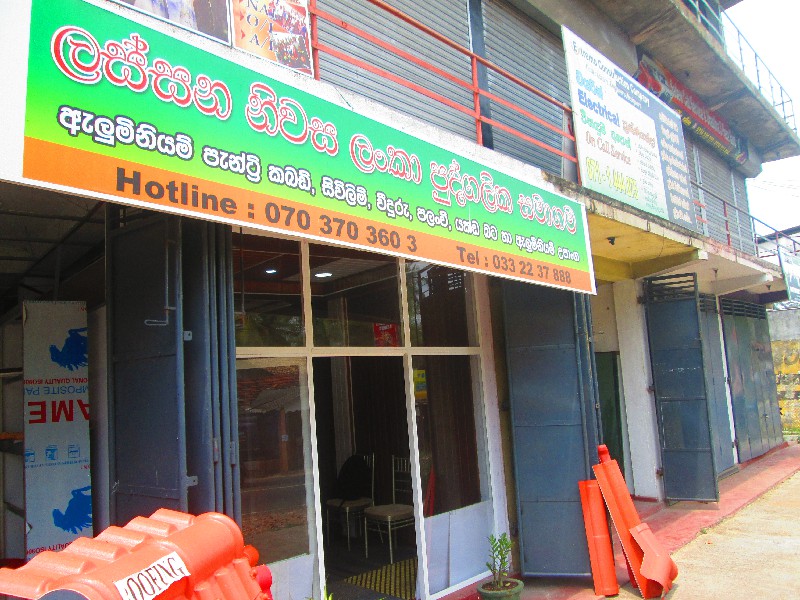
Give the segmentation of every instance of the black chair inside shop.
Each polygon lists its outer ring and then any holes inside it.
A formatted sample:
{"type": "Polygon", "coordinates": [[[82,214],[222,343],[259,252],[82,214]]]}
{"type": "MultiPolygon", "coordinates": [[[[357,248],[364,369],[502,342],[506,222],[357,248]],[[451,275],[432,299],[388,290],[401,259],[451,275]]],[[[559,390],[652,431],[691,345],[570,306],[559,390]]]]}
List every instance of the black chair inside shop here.
{"type": "Polygon", "coordinates": [[[367,507],[364,511],[364,529],[365,557],[368,557],[368,536],[370,530],[378,532],[382,541],[383,531],[387,533],[389,548],[389,554],[390,564],[393,563],[393,532],[415,524],[411,470],[411,461],[407,458],[392,456],[392,504],[367,507]],[[406,499],[408,504],[398,503],[398,496],[402,499],[406,499]]]}
{"type": "Polygon", "coordinates": [[[343,523],[346,529],[347,547],[350,551],[351,520],[356,527],[360,527],[363,511],[374,504],[374,453],[365,455],[355,454],[349,457],[342,466],[339,472],[334,491],[334,497],[326,500],[326,528],[327,538],[330,539],[330,523],[332,517],[343,523]]]}

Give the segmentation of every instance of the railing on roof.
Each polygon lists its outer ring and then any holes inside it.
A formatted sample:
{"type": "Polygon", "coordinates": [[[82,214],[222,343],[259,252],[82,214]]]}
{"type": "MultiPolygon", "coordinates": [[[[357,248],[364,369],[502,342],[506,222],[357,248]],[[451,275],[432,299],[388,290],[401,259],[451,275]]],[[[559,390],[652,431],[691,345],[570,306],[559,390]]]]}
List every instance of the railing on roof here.
{"type": "MultiPolygon", "coordinates": [[[[475,142],[483,144],[483,124],[490,125],[555,154],[578,165],[575,153],[567,153],[483,114],[481,110],[481,97],[496,102],[553,131],[574,144],[575,138],[571,132],[563,130],[524,109],[507,98],[503,98],[480,86],[478,74],[481,65],[563,111],[564,122],[572,122],[572,109],[516,76],[405,14],[381,0],[366,0],[373,5],[415,28],[422,34],[457,52],[470,64],[471,80],[464,80],[380,38],[320,9],[314,0],[309,1],[312,24],[312,56],[316,76],[320,78],[319,53],[326,53],[350,64],[392,81],[462,113],[474,122],[475,142]],[[461,105],[402,76],[339,51],[319,39],[317,24],[319,18],[361,38],[415,66],[423,68],[470,91],[473,98],[473,105],[469,107],[461,105]]],[[[741,229],[747,226],[754,256],[762,256],[756,237],[756,224],[760,225],[783,246],[795,254],[800,253],[800,245],[796,240],[784,235],[707,189],[692,182],[696,186],[723,203],[725,226],[724,240],[709,232],[704,233],[731,247],[735,247],[732,227],[739,227],[741,239],[741,229]]],[[[714,27],[712,0],[682,0],[691,8],[695,9],[704,26],[714,27]]],[[[708,223],[701,217],[697,219],[707,227],[708,223]]],[[[792,107],[790,98],[783,106],[792,107]]],[[[703,203],[695,201],[702,209],[703,203]]],[[[740,246],[740,250],[749,251],[740,246]]]]}
{"type": "Polygon", "coordinates": [[[688,8],[702,26],[723,46],[729,56],[769,102],[792,130],[797,131],[792,99],[752,46],[726,13],[722,11],[718,0],[683,0],[683,4],[688,8]]]}
{"type": "Polygon", "coordinates": [[[732,58],[761,93],[768,100],[791,129],[797,133],[797,129],[792,99],[741,32],[726,13],[723,13],[723,27],[725,35],[725,45],[728,55],[732,58]]]}
{"type": "Polygon", "coordinates": [[[759,220],[754,217],[751,217],[758,228],[758,225],[763,233],[755,235],[755,242],[757,245],[757,257],[768,259],[776,257],[779,249],[784,254],[788,254],[800,257],[800,237],[796,235],[789,235],[784,232],[778,231],[759,220]]]}
{"type": "Polygon", "coordinates": [[[500,104],[531,121],[548,129],[574,144],[575,138],[572,133],[544,120],[507,98],[503,98],[482,87],[479,81],[479,67],[492,71],[496,76],[506,79],[564,112],[562,122],[572,123],[572,108],[511,73],[457,43],[381,0],[366,0],[372,4],[446,47],[456,51],[470,64],[471,80],[464,80],[423,59],[349,23],[336,16],[321,10],[314,0],[310,0],[309,7],[311,16],[312,54],[316,76],[320,78],[319,53],[324,53],[403,86],[457,111],[474,121],[476,143],[483,145],[483,124],[498,128],[518,138],[576,164],[578,159],[573,152],[565,152],[482,113],[481,108],[481,97],[500,104]],[[467,90],[472,94],[473,105],[469,107],[460,104],[432,90],[415,83],[398,73],[394,73],[329,46],[319,39],[317,23],[320,18],[359,37],[407,62],[424,69],[467,90]]]}
{"type": "Polygon", "coordinates": [[[724,44],[724,38],[723,27],[720,18],[722,11],[718,0],[683,0],[684,5],[693,13],[702,26],[712,34],[720,43],[724,44]]]}
{"type": "MultiPolygon", "coordinates": [[[[800,237],[780,231],[769,225],[737,206],[729,202],[706,187],[692,180],[691,185],[707,196],[711,196],[722,204],[725,218],[725,225],[724,240],[707,233],[705,234],[733,248],[738,247],[734,240],[737,236],[731,229],[732,222],[740,223],[744,221],[745,225],[739,225],[740,229],[745,228],[751,233],[748,241],[752,243],[752,252],[747,248],[742,247],[745,241],[740,232],[740,244],[738,249],[750,253],[758,258],[769,259],[776,258],[779,247],[783,253],[800,256],[800,237]]],[[[698,217],[698,221],[708,223],[703,219],[698,217]]],[[[706,205],[696,201],[699,206],[706,205]]]]}

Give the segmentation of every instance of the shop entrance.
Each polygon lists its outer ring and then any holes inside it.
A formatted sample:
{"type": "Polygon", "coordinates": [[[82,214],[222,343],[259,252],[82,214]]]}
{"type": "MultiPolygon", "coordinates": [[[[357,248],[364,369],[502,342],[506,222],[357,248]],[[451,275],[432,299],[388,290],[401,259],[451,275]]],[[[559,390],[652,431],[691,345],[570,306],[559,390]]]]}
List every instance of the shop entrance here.
{"type": "Polygon", "coordinates": [[[372,600],[414,599],[442,593],[484,573],[487,535],[496,529],[489,470],[485,415],[483,361],[476,318],[478,311],[474,278],[449,267],[239,231],[233,236],[234,292],[242,519],[246,543],[254,543],[275,574],[274,596],[300,599],[321,597],[323,589],[336,598],[372,600]]]}
{"type": "Polygon", "coordinates": [[[402,357],[330,357],[313,359],[314,382],[325,564],[328,592],[337,597],[368,600],[381,598],[392,599],[415,599],[417,586],[417,553],[408,423],[403,362],[402,357]]]}

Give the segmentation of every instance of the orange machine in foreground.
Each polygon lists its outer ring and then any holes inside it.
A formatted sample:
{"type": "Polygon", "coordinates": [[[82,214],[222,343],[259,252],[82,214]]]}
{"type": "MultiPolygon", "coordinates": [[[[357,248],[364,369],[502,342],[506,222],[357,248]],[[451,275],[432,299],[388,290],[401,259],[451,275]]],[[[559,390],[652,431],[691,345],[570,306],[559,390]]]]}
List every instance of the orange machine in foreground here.
{"type": "Polygon", "coordinates": [[[161,508],[148,518],[137,516],[124,527],[110,527],[94,538],[79,538],[60,552],[43,552],[18,569],[0,569],[0,593],[33,600],[178,600],[272,600],[270,589],[273,579],[266,565],[257,566],[258,552],[250,546],[245,546],[241,532],[233,520],[222,514],[208,513],[197,516],[161,508]]]}

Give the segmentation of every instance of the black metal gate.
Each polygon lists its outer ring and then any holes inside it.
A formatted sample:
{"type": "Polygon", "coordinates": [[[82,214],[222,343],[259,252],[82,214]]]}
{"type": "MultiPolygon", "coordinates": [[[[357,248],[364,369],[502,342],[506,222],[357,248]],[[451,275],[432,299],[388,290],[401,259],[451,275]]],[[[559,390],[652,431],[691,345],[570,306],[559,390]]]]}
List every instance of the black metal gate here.
{"type": "Polygon", "coordinates": [[[589,329],[591,320],[588,298],[584,295],[516,282],[504,282],[503,290],[508,377],[509,381],[522,567],[523,575],[584,575],[591,573],[577,481],[591,478],[591,465],[597,462],[598,425],[596,380],[589,329]]]}
{"type": "Polygon", "coordinates": [[[667,500],[694,500],[717,501],[719,496],[712,441],[710,408],[707,396],[700,318],[699,293],[695,274],[680,275],[649,278],[645,280],[646,309],[650,354],[660,442],[665,494],[667,500]]]}

